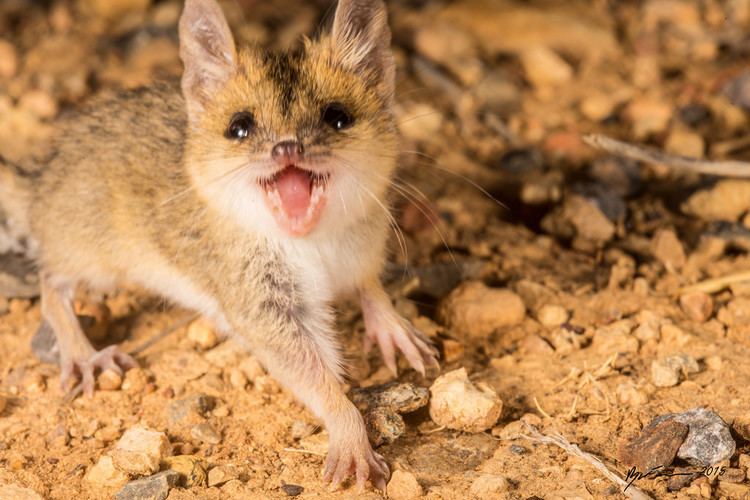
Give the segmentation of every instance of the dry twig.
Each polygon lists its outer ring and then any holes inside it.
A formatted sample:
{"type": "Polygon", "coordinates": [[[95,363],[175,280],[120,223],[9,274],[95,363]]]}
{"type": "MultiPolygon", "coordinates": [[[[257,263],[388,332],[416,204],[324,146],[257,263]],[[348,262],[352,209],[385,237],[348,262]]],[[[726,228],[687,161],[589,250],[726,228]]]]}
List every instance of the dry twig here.
{"type": "Polygon", "coordinates": [[[691,158],[668,154],[654,148],[646,147],[613,139],[602,135],[594,134],[584,136],[582,140],[592,147],[603,150],[615,155],[654,164],[661,164],[674,169],[725,177],[750,178],[750,163],[746,162],[729,160],[725,161],[714,161],[691,158]]]}
{"type": "Polygon", "coordinates": [[[750,271],[740,271],[742,272],[733,273],[722,277],[705,280],[682,288],[677,292],[680,294],[695,292],[714,293],[719,292],[731,285],[737,283],[750,281],[750,271]]]}

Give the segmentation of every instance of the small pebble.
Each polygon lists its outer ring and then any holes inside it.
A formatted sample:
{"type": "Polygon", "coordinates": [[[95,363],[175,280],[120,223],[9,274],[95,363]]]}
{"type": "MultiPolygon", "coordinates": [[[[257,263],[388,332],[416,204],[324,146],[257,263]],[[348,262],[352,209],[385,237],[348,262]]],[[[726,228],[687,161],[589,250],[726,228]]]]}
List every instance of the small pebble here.
{"type": "Polygon", "coordinates": [[[142,393],[148,383],[148,376],[142,368],[136,367],[126,372],[121,386],[122,390],[128,393],[142,393]]]}
{"type": "Polygon", "coordinates": [[[107,391],[111,391],[118,390],[122,386],[123,380],[122,376],[116,372],[112,370],[108,369],[101,373],[97,378],[97,385],[100,390],[107,391]]]}
{"type": "Polygon", "coordinates": [[[166,457],[163,462],[169,469],[177,472],[180,476],[182,484],[187,487],[196,486],[201,486],[207,484],[207,473],[203,461],[200,457],[193,455],[175,455],[177,456],[166,457]]]}
{"type": "Polygon", "coordinates": [[[722,366],[723,366],[723,362],[721,357],[716,355],[706,357],[704,361],[708,369],[716,371],[721,370],[722,366]]]}
{"type": "Polygon", "coordinates": [[[741,437],[746,440],[750,441],[750,415],[743,414],[736,416],[732,423],[732,427],[735,432],[741,437]]]}
{"type": "Polygon", "coordinates": [[[222,440],[221,434],[209,424],[204,422],[196,425],[192,427],[190,433],[193,438],[201,442],[208,444],[219,444],[222,440]]]}
{"type": "Polygon", "coordinates": [[[661,101],[646,97],[639,97],[630,102],[625,111],[624,116],[632,125],[633,129],[633,134],[638,140],[647,138],[649,135],[661,133],[666,130],[672,115],[672,108],[670,104],[661,101]]]}
{"type": "Polygon", "coordinates": [[[573,76],[573,69],[569,64],[553,51],[543,46],[535,46],[522,51],[520,55],[520,61],[524,69],[527,78],[536,88],[551,87],[560,85],[570,81],[573,76]]]}
{"type": "Polygon", "coordinates": [[[94,437],[104,442],[113,442],[117,440],[121,436],[121,432],[119,426],[107,426],[94,431],[94,437]]]}
{"type": "Polygon", "coordinates": [[[127,483],[122,489],[118,491],[114,497],[115,500],[165,500],[169,494],[170,489],[176,485],[179,479],[179,474],[171,469],[145,478],[127,483]]]}
{"type": "Polygon", "coordinates": [[[492,474],[482,474],[473,481],[470,488],[470,492],[477,498],[483,499],[498,498],[509,489],[509,485],[507,479],[503,476],[492,474]]]}
{"type": "Polygon", "coordinates": [[[705,142],[702,136],[694,132],[680,128],[676,128],[670,132],[665,143],[665,151],[671,154],[693,158],[703,158],[705,150],[705,142]]]}
{"type": "Polygon", "coordinates": [[[24,380],[24,389],[29,392],[37,394],[46,391],[46,383],[45,378],[40,374],[35,372],[31,372],[24,380]]]}
{"type": "Polygon", "coordinates": [[[537,314],[537,318],[542,325],[549,328],[557,327],[567,322],[569,318],[569,314],[566,309],[558,305],[547,304],[540,308],[537,314]]]}
{"type": "Polygon", "coordinates": [[[681,208],[687,215],[691,215],[707,221],[736,221],[750,209],[750,181],[731,179],[723,179],[706,189],[700,190],[693,194],[683,203],[681,208]]]}
{"type": "Polygon", "coordinates": [[[468,378],[465,367],[442,375],[438,378],[430,388],[431,397],[429,411],[431,417],[436,424],[450,428],[470,432],[482,432],[494,426],[501,414],[503,403],[494,391],[484,384],[474,385],[468,378]]]}
{"type": "Polygon", "coordinates": [[[138,425],[127,430],[116,444],[111,454],[115,466],[122,471],[135,475],[147,475],[158,471],[160,463],[163,458],[171,455],[171,446],[165,434],[141,425],[138,425]]]}
{"type": "Polygon", "coordinates": [[[745,481],[746,475],[744,469],[736,468],[729,467],[725,469],[724,474],[720,476],[720,481],[724,482],[735,483],[741,483],[745,481]]]}
{"type": "Polygon", "coordinates": [[[692,356],[684,354],[680,354],[653,361],[651,367],[652,382],[658,387],[671,387],[677,385],[683,377],[701,371],[697,362],[692,356]]]}
{"type": "Polygon", "coordinates": [[[409,500],[418,498],[423,495],[423,489],[413,474],[409,472],[401,470],[395,470],[392,475],[386,490],[388,497],[394,500],[409,500]]]}
{"type": "Polygon", "coordinates": [[[465,349],[462,343],[454,340],[449,339],[445,339],[442,343],[442,348],[443,360],[447,363],[452,363],[460,360],[464,357],[465,349]]]}
{"type": "Polygon", "coordinates": [[[684,249],[675,232],[669,229],[664,229],[656,232],[651,242],[651,251],[654,257],[662,263],[669,271],[673,272],[682,268],[686,262],[686,257],[684,249]]]}
{"type": "Polygon", "coordinates": [[[187,337],[192,343],[194,345],[203,351],[209,350],[217,345],[219,340],[211,323],[204,319],[201,318],[189,324],[187,331],[187,337]]]}
{"type": "Polygon", "coordinates": [[[235,466],[231,465],[220,465],[211,469],[208,474],[208,486],[211,487],[220,486],[231,480],[239,479],[239,472],[235,466]]]}
{"type": "Polygon", "coordinates": [[[237,389],[241,390],[245,389],[248,384],[248,379],[242,370],[238,368],[232,368],[229,373],[229,381],[232,386],[237,389]]]}
{"type": "Polygon", "coordinates": [[[88,470],[84,478],[88,482],[101,486],[118,488],[124,485],[129,479],[128,475],[115,467],[111,456],[105,455],[100,457],[96,464],[88,470]]]}
{"type": "Polygon", "coordinates": [[[604,120],[612,114],[617,103],[611,96],[603,93],[596,93],[591,95],[584,97],[580,104],[580,112],[589,120],[598,122],[604,120]]]}
{"type": "Polygon", "coordinates": [[[285,484],[287,483],[281,485],[281,489],[287,496],[291,497],[295,497],[300,495],[304,490],[303,486],[292,484],[285,484]]]}
{"type": "Polygon", "coordinates": [[[710,295],[703,292],[693,292],[691,293],[685,294],[680,297],[680,305],[682,310],[689,319],[700,323],[707,321],[712,316],[714,304],[713,299],[710,295]]]}

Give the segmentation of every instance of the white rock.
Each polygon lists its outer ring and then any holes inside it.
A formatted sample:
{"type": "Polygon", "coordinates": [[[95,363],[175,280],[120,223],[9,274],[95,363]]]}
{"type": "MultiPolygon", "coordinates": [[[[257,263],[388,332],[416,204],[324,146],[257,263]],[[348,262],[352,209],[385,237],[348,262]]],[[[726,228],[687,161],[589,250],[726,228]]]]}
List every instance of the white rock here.
{"type": "Polygon", "coordinates": [[[103,455],[94,466],[89,469],[84,478],[88,482],[101,486],[118,488],[124,485],[129,479],[128,475],[115,467],[111,455],[103,455]]]}
{"type": "Polygon", "coordinates": [[[149,475],[158,471],[162,458],[171,455],[171,446],[167,437],[164,433],[150,429],[142,425],[138,425],[127,430],[117,443],[111,453],[114,465],[119,469],[132,475],[149,475]]]}
{"type": "Polygon", "coordinates": [[[481,338],[486,337],[499,328],[519,324],[525,317],[525,306],[521,298],[510,290],[490,288],[480,282],[467,282],[456,289],[447,297],[441,308],[441,314],[448,326],[453,332],[466,337],[481,338]]]}
{"type": "Polygon", "coordinates": [[[387,486],[387,494],[390,499],[397,500],[409,500],[421,497],[423,494],[423,490],[421,486],[417,481],[413,474],[402,470],[395,470],[387,486]]]}
{"type": "Polygon", "coordinates": [[[218,343],[218,337],[214,330],[213,326],[206,320],[201,318],[189,324],[187,331],[187,337],[192,343],[202,350],[207,350],[215,347],[218,343]]]}
{"type": "Polygon", "coordinates": [[[500,416],[502,409],[502,402],[495,392],[484,384],[474,385],[468,378],[465,367],[445,374],[438,378],[430,388],[431,396],[429,411],[434,422],[444,427],[471,432],[482,432],[494,426],[500,416]]]}

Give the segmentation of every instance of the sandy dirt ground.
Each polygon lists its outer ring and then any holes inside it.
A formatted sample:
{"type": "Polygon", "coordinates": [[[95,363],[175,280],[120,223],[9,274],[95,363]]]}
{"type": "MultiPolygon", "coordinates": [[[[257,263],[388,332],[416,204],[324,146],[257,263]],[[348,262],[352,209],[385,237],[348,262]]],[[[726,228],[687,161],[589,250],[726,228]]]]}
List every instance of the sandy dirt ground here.
{"type": "MultiPolygon", "coordinates": [[[[385,368],[377,352],[362,352],[362,316],[354,304],[339,304],[339,329],[350,367],[350,387],[370,387],[396,380],[428,389],[439,375],[465,368],[474,397],[478,387],[501,411],[476,429],[443,420],[428,404],[403,415],[404,427],[378,449],[397,473],[387,490],[391,498],[463,499],[467,498],[558,499],[625,498],[637,488],[654,498],[749,498],[750,453],[750,278],[740,273],[750,271],[750,182],[693,174],[612,157],[585,146],[580,136],[596,132],[654,146],[679,155],[741,160],[750,155],[747,113],[750,108],[750,0],[681,0],[611,1],[393,0],[389,4],[399,76],[397,114],[402,136],[401,167],[392,202],[398,226],[385,279],[397,308],[429,334],[441,352],[441,369],[421,378],[402,361],[398,378],[385,368]],[[705,406],[721,418],[703,453],[727,447],[714,474],[674,452],[686,438],[677,422],[633,442],[653,418],[705,406]],[[528,439],[534,429],[544,436],[558,436],[600,459],[605,467],[623,479],[633,464],[651,458],[692,476],[640,477],[627,492],[588,461],[556,446],[528,439]]],[[[111,466],[111,458],[124,434],[145,425],[168,442],[155,469],[179,471],[151,497],[128,493],[121,498],[218,499],[222,498],[383,498],[372,488],[359,495],[351,484],[333,493],[320,482],[326,438],[314,418],[235,344],[219,340],[203,321],[182,326],[138,353],[139,366],[121,380],[103,379],[94,397],[69,400],[59,386],[59,369],[34,358],[29,344],[41,319],[37,298],[0,298],[0,498],[108,499],[140,476],[111,466]]],[[[146,0],[0,1],[0,154],[19,162],[42,157],[55,117],[96,92],[141,85],[180,73],[176,27],[181,2],[146,0]]],[[[136,290],[124,289],[107,297],[83,290],[77,305],[97,346],[120,342],[132,351],[191,315],[136,290]]],[[[325,23],[332,1],[222,1],[235,34],[242,40],[282,49],[325,23]]],[[[1,241],[7,263],[12,247],[1,241]]],[[[34,289],[33,275],[19,277],[34,289]]]]}

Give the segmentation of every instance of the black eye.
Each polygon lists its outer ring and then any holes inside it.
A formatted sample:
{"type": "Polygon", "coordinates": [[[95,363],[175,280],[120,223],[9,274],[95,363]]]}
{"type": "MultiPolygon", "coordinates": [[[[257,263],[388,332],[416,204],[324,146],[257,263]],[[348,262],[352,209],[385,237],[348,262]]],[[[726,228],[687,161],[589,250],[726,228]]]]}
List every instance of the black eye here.
{"type": "Polygon", "coordinates": [[[240,140],[248,137],[255,127],[255,121],[253,115],[248,112],[238,112],[233,115],[225,134],[228,139],[235,139],[240,140]]]}
{"type": "Polygon", "coordinates": [[[322,111],[322,120],[336,131],[340,131],[351,127],[354,123],[354,118],[344,105],[340,103],[330,103],[325,106],[322,111]]]}

